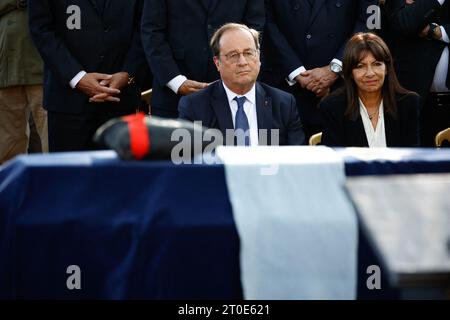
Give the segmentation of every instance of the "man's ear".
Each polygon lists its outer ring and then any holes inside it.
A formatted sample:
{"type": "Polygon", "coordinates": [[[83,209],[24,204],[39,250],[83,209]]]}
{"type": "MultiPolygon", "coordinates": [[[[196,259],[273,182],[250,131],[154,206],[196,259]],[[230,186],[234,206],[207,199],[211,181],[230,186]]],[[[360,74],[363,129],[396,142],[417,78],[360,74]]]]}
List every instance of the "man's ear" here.
{"type": "Polygon", "coordinates": [[[219,58],[216,56],[214,56],[213,59],[214,62],[218,71],[219,71],[220,66],[221,62],[219,58]]]}

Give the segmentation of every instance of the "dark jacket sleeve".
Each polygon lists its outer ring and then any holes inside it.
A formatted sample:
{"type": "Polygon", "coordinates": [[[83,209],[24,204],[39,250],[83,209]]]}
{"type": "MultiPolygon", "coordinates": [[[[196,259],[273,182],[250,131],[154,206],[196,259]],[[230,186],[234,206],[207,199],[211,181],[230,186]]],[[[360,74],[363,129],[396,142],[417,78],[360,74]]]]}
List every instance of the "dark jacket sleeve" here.
{"type": "Polygon", "coordinates": [[[263,32],[265,24],[265,11],[264,0],[248,0],[245,14],[244,18],[243,23],[252,28],[260,32],[263,32]]]}
{"type": "Polygon", "coordinates": [[[73,77],[75,76],[84,69],[83,67],[71,53],[67,48],[64,42],[58,37],[57,32],[54,27],[53,17],[51,7],[51,0],[40,0],[38,1],[29,1],[29,24],[31,37],[43,59],[45,63],[50,69],[54,75],[60,79],[61,83],[69,84],[73,77]]]}
{"type": "Polygon", "coordinates": [[[279,29],[277,25],[277,19],[275,15],[274,16],[273,2],[279,0],[265,0],[266,10],[266,20],[265,35],[269,40],[273,47],[273,51],[281,68],[282,75],[286,78],[291,72],[300,67],[304,65],[304,64],[289,43],[283,34],[279,29]]]}
{"type": "Polygon", "coordinates": [[[341,110],[343,109],[342,104],[343,102],[333,97],[332,98],[328,98],[321,102],[319,108],[321,116],[322,124],[322,135],[321,144],[332,147],[337,146],[341,147],[345,147],[344,127],[343,122],[343,118],[344,116],[341,110]]]}
{"type": "Polygon", "coordinates": [[[166,84],[175,77],[181,73],[174,59],[167,37],[168,30],[167,17],[167,9],[166,0],[146,0],[144,3],[142,18],[141,32],[142,42],[147,60],[149,64],[154,76],[159,83],[166,84]]]}
{"type": "Polygon", "coordinates": [[[388,0],[385,5],[388,19],[392,28],[404,36],[417,37],[418,33],[420,33],[431,18],[441,6],[437,0],[417,0],[412,4],[406,4],[404,0],[388,0]]]}
{"type": "Polygon", "coordinates": [[[195,121],[193,109],[190,107],[189,98],[188,96],[183,96],[180,100],[178,105],[179,117],[181,119],[192,121],[195,121]]]}
{"type": "Polygon", "coordinates": [[[123,67],[123,71],[127,71],[129,75],[137,78],[137,80],[142,80],[146,67],[147,61],[146,63],[145,54],[142,46],[140,30],[141,21],[143,6],[143,0],[138,0],[136,4],[135,10],[135,14],[133,18],[133,22],[134,26],[132,38],[131,46],[126,56],[123,67]]]}
{"type": "MultiPolygon", "coordinates": [[[[361,0],[357,9],[358,10],[356,19],[353,31],[353,33],[355,33],[367,31],[367,23],[369,16],[367,12],[368,7],[373,5],[377,5],[378,1],[374,0],[361,0]]],[[[346,40],[341,46],[336,54],[334,58],[336,58],[342,61],[343,57],[343,53],[346,45],[346,40]]]]}
{"type": "Polygon", "coordinates": [[[294,96],[290,95],[291,100],[290,103],[290,115],[288,119],[287,128],[287,145],[305,145],[305,136],[300,118],[298,112],[294,96]]]}
{"type": "Polygon", "coordinates": [[[411,94],[399,99],[398,105],[402,108],[400,116],[405,117],[405,119],[401,119],[404,123],[405,130],[402,134],[404,135],[403,139],[405,147],[420,147],[420,127],[419,123],[420,103],[420,96],[413,94],[411,94]]]}

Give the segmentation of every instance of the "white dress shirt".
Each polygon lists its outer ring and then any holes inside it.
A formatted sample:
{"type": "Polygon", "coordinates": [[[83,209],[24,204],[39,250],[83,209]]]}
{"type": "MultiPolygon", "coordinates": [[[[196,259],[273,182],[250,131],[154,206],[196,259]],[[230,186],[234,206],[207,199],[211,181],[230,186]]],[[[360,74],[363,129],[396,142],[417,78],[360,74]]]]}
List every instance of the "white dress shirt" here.
{"type": "Polygon", "coordinates": [[[225,90],[232,115],[233,126],[235,126],[235,119],[238,107],[237,102],[233,99],[244,96],[246,100],[243,107],[248,120],[250,133],[250,146],[257,146],[259,142],[258,137],[258,127],[256,107],[256,88],[254,84],[252,89],[243,95],[239,95],[230,90],[222,81],[225,90]]]}
{"type": "Polygon", "coordinates": [[[363,123],[369,147],[371,148],[378,147],[387,147],[386,141],[385,128],[384,114],[383,101],[381,101],[378,114],[378,121],[375,129],[374,129],[368,113],[366,108],[361,99],[359,99],[360,111],[361,116],[363,123]]]}
{"type": "MultiPolygon", "coordinates": [[[[448,71],[449,55],[449,49],[447,45],[443,51],[441,55],[440,59],[436,67],[435,73],[430,91],[433,92],[446,92],[450,91],[446,84],[446,80],[448,71]]],[[[448,44],[450,40],[443,26],[439,26],[442,34],[442,38],[440,40],[448,44]]],[[[442,5],[443,5],[446,0],[436,0],[442,5]]]]}

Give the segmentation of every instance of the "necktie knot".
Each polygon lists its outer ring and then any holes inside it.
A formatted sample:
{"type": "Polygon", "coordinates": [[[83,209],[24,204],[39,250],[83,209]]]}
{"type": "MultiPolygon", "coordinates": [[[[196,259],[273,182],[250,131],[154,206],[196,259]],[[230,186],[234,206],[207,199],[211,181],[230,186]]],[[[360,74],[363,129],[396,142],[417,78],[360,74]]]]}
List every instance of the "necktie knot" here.
{"type": "Polygon", "coordinates": [[[237,103],[238,107],[238,110],[242,108],[243,108],[244,104],[246,100],[246,97],[245,96],[239,97],[236,96],[234,99],[237,103]]]}

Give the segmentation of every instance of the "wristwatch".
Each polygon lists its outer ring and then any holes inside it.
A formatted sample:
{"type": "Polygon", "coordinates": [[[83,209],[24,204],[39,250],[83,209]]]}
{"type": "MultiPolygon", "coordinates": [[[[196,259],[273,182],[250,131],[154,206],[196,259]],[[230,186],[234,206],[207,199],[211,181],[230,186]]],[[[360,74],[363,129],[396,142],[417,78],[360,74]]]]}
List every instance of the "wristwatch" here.
{"type": "Polygon", "coordinates": [[[341,65],[335,62],[331,62],[330,65],[330,70],[334,73],[339,76],[339,74],[340,76],[342,72],[342,68],[341,65]]]}
{"type": "Polygon", "coordinates": [[[435,23],[430,23],[429,26],[429,28],[427,36],[428,39],[431,40],[435,39],[435,32],[436,28],[439,28],[439,25],[435,23]]]}

